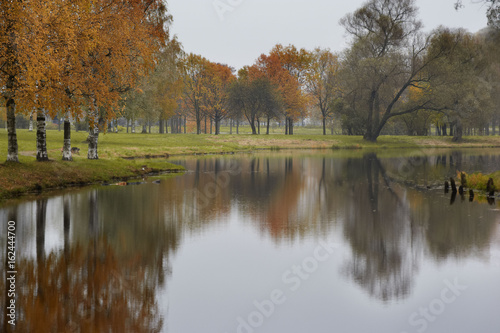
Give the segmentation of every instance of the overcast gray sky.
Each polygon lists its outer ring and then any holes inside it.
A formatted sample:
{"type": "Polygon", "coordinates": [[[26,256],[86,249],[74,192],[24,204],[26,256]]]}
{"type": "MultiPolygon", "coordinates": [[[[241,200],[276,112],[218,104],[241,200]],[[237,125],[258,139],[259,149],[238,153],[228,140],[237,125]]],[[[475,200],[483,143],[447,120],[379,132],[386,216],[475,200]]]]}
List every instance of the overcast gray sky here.
{"type": "MultiPolygon", "coordinates": [[[[366,0],[168,0],[168,7],[174,19],[172,33],[177,35],[184,47],[185,51],[199,54],[214,62],[225,63],[238,69],[246,65],[251,65],[263,53],[268,53],[277,42],[286,45],[293,44],[299,48],[312,49],[316,47],[329,48],[333,51],[341,51],[347,47],[344,29],[339,25],[340,18],[360,7],[366,0]]],[[[441,25],[449,27],[462,27],[475,33],[486,26],[486,9],[483,5],[471,3],[475,0],[464,0],[465,7],[456,12],[453,5],[456,0],[417,0],[417,5],[420,9],[419,16],[424,25],[424,31],[430,31],[441,25]]]]}

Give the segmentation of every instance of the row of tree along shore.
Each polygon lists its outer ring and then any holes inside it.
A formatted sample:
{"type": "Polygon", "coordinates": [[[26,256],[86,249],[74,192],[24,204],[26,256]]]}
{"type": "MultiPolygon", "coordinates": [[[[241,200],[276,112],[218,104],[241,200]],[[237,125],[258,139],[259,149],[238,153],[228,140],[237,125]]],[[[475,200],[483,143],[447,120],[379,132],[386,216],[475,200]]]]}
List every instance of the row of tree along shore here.
{"type": "Polygon", "coordinates": [[[0,92],[6,112],[8,135],[8,152],[7,161],[19,162],[15,121],[17,114],[22,113],[37,120],[37,161],[48,161],[45,128],[45,116],[58,116],[65,118],[64,160],[71,160],[70,131],[69,119],[86,119],[89,125],[88,159],[98,159],[97,149],[98,135],[107,121],[114,118],[125,93],[136,88],[140,79],[152,72],[159,62],[159,54],[169,45],[176,45],[176,41],[169,39],[168,26],[172,19],[162,0],[133,1],[111,0],[74,0],[69,2],[64,0],[44,0],[40,1],[0,1],[0,92]]]}
{"type": "Polygon", "coordinates": [[[262,54],[254,63],[237,71],[228,65],[209,60],[201,55],[185,53],[180,42],[169,36],[169,25],[172,19],[162,1],[80,0],[72,1],[52,0],[30,3],[6,2],[0,3],[0,18],[4,23],[0,29],[0,87],[6,110],[8,135],[8,161],[18,161],[16,135],[16,113],[37,121],[37,161],[47,161],[45,117],[64,119],[64,160],[71,160],[71,122],[84,122],[88,131],[88,159],[98,159],[97,145],[99,132],[117,130],[118,119],[125,119],[127,129],[141,123],[143,133],[156,124],[160,133],[184,133],[188,132],[220,134],[223,123],[238,134],[240,123],[249,124],[252,134],[269,133],[273,124],[283,127],[285,135],[294,135],[296,124],[307,120],[321,123],[323,135],[337,133],[363,136],[366,141],[374,142],[384,134],[429,135],[453,136],[455,142],[461,141],[464,134],[496,135],[500,125],[500,18],[500,4],[496,1],[484,0],[488,8],[489,27],[475,34],[459,29],[440,28],[429,33],[422,32],[416,0],[369,0],[359,9],[341,19],[350,46],[340,54],[321,48],[310,50],[278,44],[267,54],[262,54]]]}

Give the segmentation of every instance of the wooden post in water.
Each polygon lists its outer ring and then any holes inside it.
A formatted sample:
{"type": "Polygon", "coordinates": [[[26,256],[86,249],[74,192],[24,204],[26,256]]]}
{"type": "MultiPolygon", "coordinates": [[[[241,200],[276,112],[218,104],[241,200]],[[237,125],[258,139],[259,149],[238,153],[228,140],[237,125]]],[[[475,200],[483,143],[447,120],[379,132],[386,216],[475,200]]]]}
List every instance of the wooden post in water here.
{"type": "Polygon", "coordinates": [[[494,197],[495,193],[495,187],[494,182],[492,178],[489,178],[486,189],[488,193],[489,197],[494,197]]]}
{"type": "Polygon", "coordinates": [[[451,177],[450,176],[450,181],[452,192],[453,193],[457,193],[457,189],[456,187],[455,180],[451,177]]]}
{"type": "Polygon", "coordinates": [[[474,192],[471,188],[469,191],[469,201],[472,202],[473,202],[474,198],[474,192]]]}

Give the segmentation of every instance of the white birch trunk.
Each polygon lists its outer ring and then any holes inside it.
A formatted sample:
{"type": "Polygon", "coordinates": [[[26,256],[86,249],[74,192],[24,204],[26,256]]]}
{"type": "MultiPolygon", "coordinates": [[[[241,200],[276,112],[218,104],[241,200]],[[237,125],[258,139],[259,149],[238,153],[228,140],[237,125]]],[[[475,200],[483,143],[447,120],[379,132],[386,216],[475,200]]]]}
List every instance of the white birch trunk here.
{"type": "Polygon", "coordinates": [[[6,128],[8,132],[8,149],[7,162],[19,162],[18,155],[18,148],[16,128],[15,109],[15,102],[13,98],[8,99],[6,104],[7,110],[7,115],[6,128]]]}
{"type": "Polygon", "coordinates": [[[98,116],[99,118],[96,102],[94,99],[91,106],[91,114],[89,122],[88,148],[88,160],[98,160],[98,139],[99,131],[98,116]]]}
{"type": "Polygon", "coordinates": [[[64,124],[64,138],[63,153],[62,160],[65,161],[72,161],[71,142],[71,124],[69,120],[70,119],[65,119],[64,124]]]}
{"type": "Polygon", "coordinates": [[[45,114],[42,108],[37,111],[37,148],[36,161],[49,161],[47,150],[46,141],[46,131],[45,114]]]}

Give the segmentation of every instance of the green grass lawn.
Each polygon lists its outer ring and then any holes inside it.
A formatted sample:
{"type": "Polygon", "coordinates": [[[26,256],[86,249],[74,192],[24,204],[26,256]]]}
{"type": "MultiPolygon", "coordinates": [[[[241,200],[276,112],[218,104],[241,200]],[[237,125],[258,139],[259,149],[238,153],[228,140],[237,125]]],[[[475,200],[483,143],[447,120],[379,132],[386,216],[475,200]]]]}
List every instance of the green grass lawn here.
{"type": "MultiPolygon", "coordinates": [[[[463,142],[457,144],[452,142],[450,137],[439,137],[381,136],[376,143],[364,141],[361,136],[321,135],[321,129],[307,128],[297,128],[296,134],[292,136],[286,136],[282,134],[259,135],[243,134],[202,135],[188,134],[166,134],[114,133],[100,134],[98,150],[101,159],[109,159],[125,157],[137,157],[213,153],[223,153],[254,150],[259,149],[305,149],[309,148],[340,149],[345,148],[372,149],[433,147],[434,148],[483,148],[500,147],[500,136],[483,136],[465,137],[463,142]]],[[[25,130],[17,130],[18,143],[21,162],[27,162],[34,159],[36,152],[36,133],[25,130]]],[[[50,160],[60,160],[63,141],[63,131],[47,130],[47,146],[50,160]]],[[[75,160],[86,159],[87,145],[85,141],[88,133],[72,131],[72,147],[77,147],[81,149],[80,155],[75,155],[75,160]]],[[[7,147],[7,134],[5,129],[0,129],[0,152],[3,152],[6,159],[7,147]]]]}

